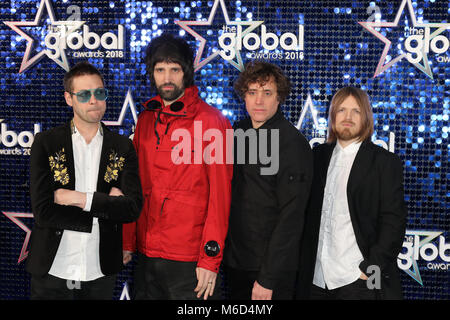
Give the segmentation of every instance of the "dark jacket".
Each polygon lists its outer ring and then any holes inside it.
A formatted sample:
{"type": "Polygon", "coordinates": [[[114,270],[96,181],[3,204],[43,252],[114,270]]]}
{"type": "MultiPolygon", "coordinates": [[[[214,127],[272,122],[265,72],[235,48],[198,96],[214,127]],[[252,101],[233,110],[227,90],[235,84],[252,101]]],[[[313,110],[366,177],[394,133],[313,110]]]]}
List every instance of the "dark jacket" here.
{"type": "MultiPolygon", "coordinates": [[[[270,164],[263,165],[258,156],[258,164],[249,164],[249,143],[247,138],[245,164],[239,163],[237,157],[239,153],[239,143],[236,138],[238,128],[245,130],[252,128],[250,117],[235,124],[235,162],[232,186],[232,198],[229,230],[225,247],[224,262],[227,266],[237,269],[249,271],[260,271],[257,280],[259,284],[268,289],[273,289],[276,282],[286,272],[297,271],[299,242],[303,227],[304,215],[312,179],[312,151],[305,137],[278,111],[275,115],[256,130],[258,145],[261,141],[262,129],[267,129],[270,135],[272,129],[279,129],[279,168],[275,174],[267,175],[261,174],[261,168],[268,168],[270,164]]],[[[272,157],[276,156],[276,149],[271,148],[271,138],[268,134],[268,151],[272,150],[272,157]]]]}
{"type": "Polygon", "coordinates": [[[33,142],[30,161],[30,186],[32,210],[35,219],[31,237],[31,246],[26,265],[27,272],[37,275],[46,275],[50,269],[59,246],[64,230],[70,230],[82,232],[91,232],[94,217],[98,218],[100,233],[100,263],[102,274],[109,275],[117,273],[123,268],[122,237],[122,223],[131,222],[138,218],[142,205],[142,191],[138,171],[138,163],[135,150],[130,139],[110,131],[102,123],[103,135],[103,140],[97,186],[96,192],[94,193],[90,212],[84,212],[80,207],[59,205],[54,203],[54,191],[60,188],[75,190],[75,172],[71,133],[71,122],[38,134],[33,142]],[[113,197],[108,195],[112,187],[119,188],[125,196],[113,197]]]}
{"type": "MultiPolygon", "coordinates": [[[[399,273],[396,261],[402,247],[406,226],[407,209],[404,202],[403,179],[403,169],[401,160],[394,154],[368,141],[363,141],[353,163],[347,185],[347,197],[351,221],[353,226],[357,244],[364,258],[359,267],[362,272],[366,273],[369,266],[374,265],[379,266],[381,270],[381,289],[379,293],[379,299],[402,299],[402,293],[399,273]]],[[[335,145],[326,143],[314,148],[314,177],[307,212],[301,249],[300,268],[298,287],[298,299],[308,299],[314,273],[317,252],[322,206],[328,168],[335,145]]]]}

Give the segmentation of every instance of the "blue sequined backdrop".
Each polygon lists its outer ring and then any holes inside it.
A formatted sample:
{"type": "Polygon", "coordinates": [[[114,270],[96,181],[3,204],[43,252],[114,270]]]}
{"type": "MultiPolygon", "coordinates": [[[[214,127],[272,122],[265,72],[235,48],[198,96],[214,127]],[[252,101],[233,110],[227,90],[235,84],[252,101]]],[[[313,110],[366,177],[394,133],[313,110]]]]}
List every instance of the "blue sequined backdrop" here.
{"type": "MultiPolygon", "coordinates": [[[[65,67],[86,59],[102,70],[110,93],[105,119],[114,130],[126,135],[132,135],[135,115],[141,111],[139,104],[153,95],[146,77],[143,59],[146,46],[152,38],[166,31],[185,37],[197,53],[201,43],[194,38],[195,33],[206,40],[195,77],[203,99],[220,110],[233,122],[244,116],[243,105],[232,89],[233,80],[238,76],[239,56],[243,62],[262,57],[280,66],[292,81],[293,91],[282,108],[288,118],[309,140],[319,142],[324,139],[329,101],[336,90],[342,86],[353,85],[366,89],[371,97],[375,116],[375,132],[373,140],[399,155],[404,163],[405,198],[409,208],[408,229],[401,260],[404,294],[407,299],[449,299],[449,229],[448,178],[449,84],[448,21],[450,5],[446,0],[400,1],[175,1],[98,1],[12,0],[0,2],[0,90],[0,122],[1,128],[0,155],[0,240],[0,299],[27,299],[29,294],[29,275],[24,271],[29,231],[32,227],[29,191],[29,149],[35,132],[46,130],[62,123],[71,117],[71,110],[64,103],[62,81],[65,67]],[[225,33],[235,34],[240,23],[243,31],[250,27],[249,21],[263,21],[252,32],[262,40],[262,29],[277,36],[280,45],[267,49],[257,45],[258,38],[254,37],[243,44],[235,59],[229,62],[216,53],[220,48],[219,37],[225,33]],[[406,58],[396,59],[406,53],[405,40],[415,34],[426,38],[427,29],[432,31],[424,45],[434,43],[416,65],[406,58]],[[42,53],[64,39],[57,35],[73,26],[73,21],[85,21],[84,25],[78,28],[79,37],[61,50],[50,50],[49,56],[42,53]],[[364,22],[395,22],[399,13],[397,24],[377,28],[363,27],[364,22]],[[284,43],[285,47],[297,40],[297,48],[282,48],[281,39],[288,32],[293,34],[284,43]],[[383,38],[392,42],[385,58],[382,54],[385,46],[383,38]],[[374,78],[380,59],[384,70],[374,78]],[[26,47],[33,39],[31,51],[26,55],[26,47]],[[98,34],[99,46],[95,48],[96,36],[89,33],[98,34]],[[444,26],[438,36],[432,33],[444,26]],[[197,26],[193,21],[203,21],[197,26]],[[27,22],[21,25],[14,22],[27,22]]],[[[119,276],[114,297],[126,297],[126,290],[132,286],[132,262],[119,276]]],[[[412,48],[419,46],[418,41],[411,41],[412,48]]],[[[274,44],[273,39],[266,39],[266,45],[274,44]]],[[[231,36],[222,45],[230,44],[231,36]]]]}

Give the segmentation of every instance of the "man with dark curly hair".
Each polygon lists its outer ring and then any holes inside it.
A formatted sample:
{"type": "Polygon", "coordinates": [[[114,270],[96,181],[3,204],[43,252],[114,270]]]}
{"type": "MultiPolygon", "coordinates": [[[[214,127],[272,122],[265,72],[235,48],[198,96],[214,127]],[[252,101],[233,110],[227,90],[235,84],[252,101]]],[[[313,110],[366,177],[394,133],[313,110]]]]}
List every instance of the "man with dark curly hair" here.
{"type": "Polygon", "coordinates": [[[249,117],[234,124],[235,148],[235,159],[229,229],[225,246],[224,261],[231,299],[248,300],[292,299],[294,292],[300,239],[303,226],[304,215],[312,179],[312,152],[307,140],[283,115],[279,105],[284,102],[290,91],[290,83],[279,67],[269,63],[256,61],[248,64],[235,83],[234,89],[244,100],[249,117]],[[262,154],[270,155],[270,159],[277,162],[276,170],[267,171],[268,164],[262,154]],[[243,144],[239,139],[244,131],[248,139],[244,144],[245,155],[239,147],[243,144]],[[258,161],[252,162],[252,158],[258,161]]]}

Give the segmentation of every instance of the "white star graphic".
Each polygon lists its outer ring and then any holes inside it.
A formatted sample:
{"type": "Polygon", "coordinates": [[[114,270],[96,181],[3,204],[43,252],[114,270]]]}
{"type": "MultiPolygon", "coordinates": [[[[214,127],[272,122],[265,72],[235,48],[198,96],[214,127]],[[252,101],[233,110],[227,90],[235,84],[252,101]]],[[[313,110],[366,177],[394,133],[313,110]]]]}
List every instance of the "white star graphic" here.
{"type": "MultiPolygon", "coordinates": [[[[382,22],[378,21],[372,22],[357,22],[361,25],[376,37],[382,41],[385,45],[375,72],[373,78],[377,77],[380,74],[388,69],[396,63],[406,57],[406,53],[403,53],[385,64],[386,58],[392,42],[374,28],[386,28],[397,27],[401,16],[407,3],[408,9],[413,26],[414,27],[422,27],[437,28],[437,30],[430,34],[430,41],[448,28],[450,27],[450,23],[418,23],[414,11],[411,0],[403,0],[393,22],[382,22]]],[[[419,63],[413,63],[413,65],[432,79],[433,77],[424,44],[422,54],[423,66],[419,63]]]]}
{"type": "MultiPolygon", "coordinates": [[[[200,69],[220,54],[220,50],[217,50],[201,61],[203,53],[207,40],[201,36],[189,26],[208,26],[212,25],[217,9],[220,4],[226,24],[227,25],[234,25],[249,26],[242,32],[241,37],[243,37],[249,33],[263,23],[263,21],[230,21],[225,5],[224,0],[215,0],[210,13],[209,17],[207,21],[175,21],[176,25],[177,24],[187,32],[196,38],[197,41],[200,41],[200,45],[197,51],[196,56],[194,62],[194,67],[195,71],[200,69]]],[[[236,55],[235,57],[236,61],[231,60],[227,62],[229,62],[236,68],[241,71],[245,68],[244,67],[240,54],[240,50],[236,50],[236,55]]]]}
{"type": "Polygon", "coordinates": [[[26,232],[26,234],[17,263],[19,264],[24,260],[26,259],[28,255],[28,251],[27,249],[31,234],[31,230],[20,220],[17,218],[33,218],[33,214],[31,213],[6,212],[2,212],[3,214],[24,231],[26,232]]]}
{"type": "Polygon", "coordinates": [[[34,21],[4,21],[4,23],[21,36],[27,40],[27,44],[26,48],[19,72],[20,73],[24,72],[40,60],[45,55],[46,55],[60,66],[67,71],[69,70],[69,66],[65,51],[62,46],[68,35],[82,26],[86,22],[78,21],[56,21],[54,12],[50,2],[50,0],[41,0],[37,13],[35,17],[34,21]],[[59,54],[54,54],[61,59],[51,57],[53,56],[49,49],[42,50],[34,56],[30,58],[31,51],[35,40],[19,28],[22,27],[34,27],[39,26],[44,10],[45,7],[49,16],[52,26],[61,26],[65,28],[67,27],[67,32],[59,38],[60,43],[59,54]]]}
{"type": "Polygon", "coordinates": [[[316,130],[320,131],[324,130],[324,131],[328,130],[326,125],[320,125],[318,120],[317,117],[317,113],[318,113],[314,105],[310,94],[308,94],[307,99],[305,103],[302,108],[302,112],[296,126],[297,129],[300,130],[307,112],[309,110],[311,113],[313,120],[314,126],[316,130]]]}
{"type": "Polygon", "coordinates": [[[133,118],[135,126],[137,123],[137,114],[134,101],[131,93],[131,89],[128,89],[125,100],[124,101],[119,117],[116,121],[102,121],[105,125],[110,126],[118,126],[122,125],[125,115],[126,111],[129,107],[132,113],[133,118]]]}
{"type": "Polygon", "coordinates": [[[119,300],[131,300],[129,292],[128,284],[126,281],[123,283],[123,287],[122,292],[120,296],[119,300]]]}

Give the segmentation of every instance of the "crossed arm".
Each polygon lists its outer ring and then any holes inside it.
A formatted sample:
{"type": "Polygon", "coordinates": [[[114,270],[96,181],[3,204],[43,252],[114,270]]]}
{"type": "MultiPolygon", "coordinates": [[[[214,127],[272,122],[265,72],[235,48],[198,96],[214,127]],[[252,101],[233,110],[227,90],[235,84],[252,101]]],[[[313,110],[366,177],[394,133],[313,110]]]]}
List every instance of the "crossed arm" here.
{"type": "MultiPolygon", "coordinates": [[[[70,206],[75,206],[84,209],[86,205],[87,197],[87,193],[71,190],[61,188],[54,191],[54,203],[61,205],[70,206]]],[[[121,190],[115,187],[112,187],[109,196],[122,196],[124,195],[121,190]]]]}
{"type": "Polygon", "coordinates": [[[134,221],[139,216],[142,205],[142,194],[137,167],[137,158],[131,142],[126,153],[127,163],[123,170],[120,189],[112,187],[108,194],[100,192],[95,192],[92,199],[91,214],[84,212],[87,197],[85,193],[62,188],[54,189],[53,177],[48,165],[48,154],[41,135],[38,133],[33,144],[30,161],[31,168],[30,173],[30,184],[31,202],[36,223],[43,227],[71,230],[90,233],[93,217],[97,217],[120,222],[134,221]]]}

